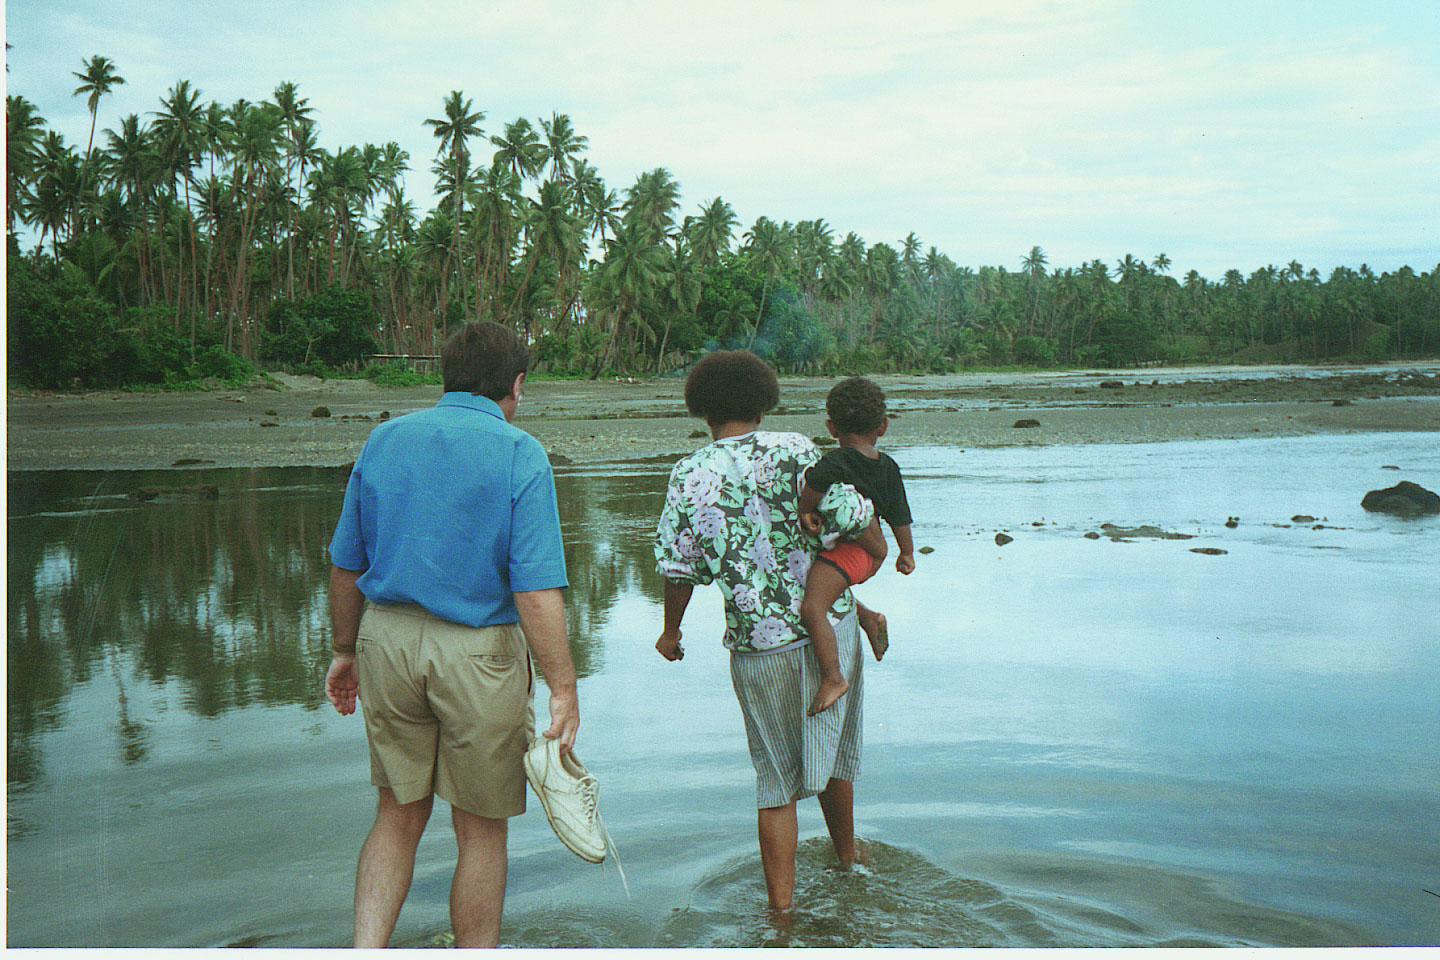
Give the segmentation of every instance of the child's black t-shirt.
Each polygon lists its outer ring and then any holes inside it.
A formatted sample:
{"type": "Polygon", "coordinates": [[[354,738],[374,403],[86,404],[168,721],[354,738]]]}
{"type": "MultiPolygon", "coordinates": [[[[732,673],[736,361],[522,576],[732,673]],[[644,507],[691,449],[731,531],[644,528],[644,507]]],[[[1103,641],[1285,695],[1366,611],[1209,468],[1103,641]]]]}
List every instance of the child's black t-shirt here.
{"type": "Polygon", "coordinates": [[[805,483],[823,496],[833,482],[845,482],[850,484],[862,495],[871,500],[881,518],[893,527],[910,525],[912,520],[899,467],[895,461],[883,452],[877,451],[879,458],[873,460],[857,450],[847,447],[839,447],[826,453],[805,475],[805,483]]]}

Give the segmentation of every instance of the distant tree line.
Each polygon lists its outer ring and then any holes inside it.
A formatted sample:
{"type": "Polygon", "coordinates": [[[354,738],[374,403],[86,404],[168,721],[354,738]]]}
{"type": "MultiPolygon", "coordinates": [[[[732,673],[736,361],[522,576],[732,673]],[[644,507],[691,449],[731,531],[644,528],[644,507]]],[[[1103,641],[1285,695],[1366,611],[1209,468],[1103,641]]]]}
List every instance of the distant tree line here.
{"type": "Polygon", "coordinates": [[[952,371],[975,365],[1107,365],[1207,359],[1311,360],[1435,355],[1440,349],[1440,273],[1338,268],[1325,278],[1295,262],[1210,281],[1193,271],[1177,281],[1165,254],[1053,270],[1038,245],[1015,266],[963,267],[912,233],[894,246],[837,231],[823,219],[778,223],[764,216],[744,230],[731,205],[719,196],[682,216],[679,184],[665,167],[643,173],[620,196],[584,158],[588,141],[562,112],[532,123],[522,116],[486,135],[484,114],[459,90],[445,98],[437,117],[422,120],[436,137],[434,207],[422,214],[403,189],[411,157],[394,142],[322,149],[314,111],[292,82],[280,83],[268,101],[208,102],[189,81],[178,81],[145,117],[130,113],[95,139],[99,104],[122,79],[108,57],[94,56],[75,74],[92,119],[85,149],[68,146],[23,96],[7,95],[8,342],[12,375],[39,385],[173,381],[242,375],[257,363],[320,371],[355,364],[368,355],[434,353],[450,325],[470,319],[496,320],[524,331],[548,372],[585,376],[665,372],[716,346],[749,346],[787,372],[952,371]],[[22,252],[15,230],[23,223],[37,240],[22,252]]]}

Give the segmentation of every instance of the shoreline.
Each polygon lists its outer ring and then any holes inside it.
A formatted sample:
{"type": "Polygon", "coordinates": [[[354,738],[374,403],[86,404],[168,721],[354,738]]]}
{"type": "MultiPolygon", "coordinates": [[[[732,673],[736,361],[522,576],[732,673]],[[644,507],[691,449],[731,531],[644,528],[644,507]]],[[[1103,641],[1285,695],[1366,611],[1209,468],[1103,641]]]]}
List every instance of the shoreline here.
{"type": "MultiPolygon", "coordinates": [[[[1440,431],[1440,362],[1423,362],[1378,367],[1197,367],[1107,371],[873,376],[885,391],[893,420],[884,442],[887,449],[937,445],[980,448],[1019,445],[1158,442],[1170,440],[1223,439],[1341,432],[1440,431]],[[1021,419],[1039,421],[1039,427],[1017,428],[1021,419]]],[[[381,420],[434,405],[441,387],[382,388],[368,382],[275,375],[272,384],[196,393],[11,394],[7,398],[7,470],[100,470],[347,465],[353,461],[370,430],[381,420]],[[329,409],[329,417],[311,416],[320,405],[329,409]]],[[[709,442],[703,424],[685,412],[681,378],[639,381],[537,381],[529,384],[515,424],[538,438],[558,466],[676,458],[709,442]]],[[[824,437],[824,398],[834,378],[785,378],[781,382],[781,406],[765,417],[765,427],[824,437]]]]}

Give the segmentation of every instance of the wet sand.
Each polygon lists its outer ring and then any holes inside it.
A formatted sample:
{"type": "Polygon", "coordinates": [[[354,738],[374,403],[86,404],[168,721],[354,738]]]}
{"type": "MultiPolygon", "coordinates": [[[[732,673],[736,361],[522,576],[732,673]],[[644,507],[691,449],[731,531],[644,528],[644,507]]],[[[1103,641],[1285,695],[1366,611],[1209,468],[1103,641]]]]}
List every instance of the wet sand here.
{"type": "MultiPolygon", "coordinates": [[[[1371,368],[1213,367],[1080,372],[878,376],[893,417],[884,446],[941,445],[988,447],[1022,444],[1117,443],[1374,431],[1440,431],[1440,361],[1371,368]],[[1016,427],[1018,420],[1037,420],[1038,426],[1016,427]]],[[[7,398],[7,465],[10,470],[281,466],[337,466],[352,462],[369,432],[384,415],[395,416],[434,405],[441,387],[385,388],[364,382],[277,375],[244,389],[191,393],[10,394],[7,398]],[[328,418],[312,415],[321,405],[329,409],[328,418]]],[[[677,457],[708,441],[701,422],[686,415],[680,377],[623,382],[555,381],[528,383],[517,424],[537,437],[559,464],[677,457]]],[[[781,408],[765,418],[765,427],[824,436],[824,396],[834,381],[827,378],[781,378],[781,408]]]]}

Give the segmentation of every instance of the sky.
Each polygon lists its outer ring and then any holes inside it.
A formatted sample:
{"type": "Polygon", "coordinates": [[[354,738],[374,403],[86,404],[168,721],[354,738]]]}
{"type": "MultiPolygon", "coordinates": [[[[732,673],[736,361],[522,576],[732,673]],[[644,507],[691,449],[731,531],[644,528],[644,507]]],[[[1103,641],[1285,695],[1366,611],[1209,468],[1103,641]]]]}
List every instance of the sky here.
{"type": "Polygon", "coordinates": [[[483,132],[498,135],[509,121],[565,113],[589,143],[586,158],[621,196],[642,171],[664,166],[681,185],[683,215],[718,196],[731,203],[745,228],[763,215],[777,221],[824,218],[836,233],[896,245],[911,232],[961,265],[1017,268],[1032,246],[1042,247],[1052,268],[1166,253],[1176,277],[1194,269],[1207,278],[1297,261],[1326,275],[1336,266],[1431,270],[1440,262],[1440,4],[1434,0],[1182,2],[1119,0],[971,2],[564,2],[507,3],[346,0],[215,2],[208,0],[10,0],[6,6],[7,94],[25,96],[67,141],[84,150],[90,119],[74,73],[95,53],[112,58],[125,81],[99,107],[97,142],[129,112],[147,119],[176,80],[187,79],[210,101],[269,100],[280,81],[295,81],[313,109],[325,149],[395,140],[412,156],[405,191],[423,211],[432,208],[436,141],[422,120],[441,116],[448,92],[459,89],[484,113],[483,132]]]}

